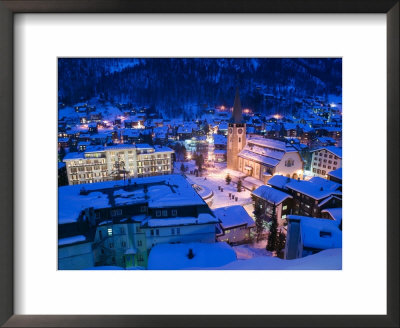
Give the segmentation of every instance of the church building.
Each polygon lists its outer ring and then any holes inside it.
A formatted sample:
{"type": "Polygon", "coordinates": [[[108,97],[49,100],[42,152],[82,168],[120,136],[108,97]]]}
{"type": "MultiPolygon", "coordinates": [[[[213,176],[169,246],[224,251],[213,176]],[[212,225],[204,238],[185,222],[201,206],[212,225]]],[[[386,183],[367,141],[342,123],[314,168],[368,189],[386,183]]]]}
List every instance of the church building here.
{"type": "Polygon", "coordinates": [[[246,124],[243,118],[239,92],[237,87],[234,103],[232,116],[229,121],[228,130],[227,153],[227,168],[233,170],[242,172],[265,183],[274,175],[283,175],[292,178],[302,178],[303,174],[303,161],[297,149],[293,147],[290,143],[284,141],[259,137],[246,140],[246,124]]]}

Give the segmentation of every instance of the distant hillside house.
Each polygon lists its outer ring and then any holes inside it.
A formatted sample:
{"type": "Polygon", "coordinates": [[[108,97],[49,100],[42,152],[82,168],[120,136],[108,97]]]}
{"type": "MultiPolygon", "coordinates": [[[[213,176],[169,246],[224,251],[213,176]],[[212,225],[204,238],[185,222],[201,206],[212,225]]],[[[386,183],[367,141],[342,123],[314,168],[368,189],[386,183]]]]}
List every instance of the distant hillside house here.
{"type": "Polygon", "coordinates": [[[220,221],[217,225],[217,240],[226,242],[231,243],[241,243],[250,239],[250,230],[256,226],[253,220],[248,214],[244,208],[240,205],[234,205],[225,207],[214,209],[214,214],[220,221]]]}
{"type": "Polygon", "coordinates": [[[111,181],[94,184],[67,186],[59,188],[59,205],[58,226],[59,248],[59,269],[79,269],[97,266],[111,265],[127,268],[137,266],[146,267],[149,252],[154,245],[170,243],[214,243],[216,236],[216,225],[219,221],[204,201],[182,175],[167,175],[137,179],[133,179],[125,185],[119,181],[111,181]]]}
{"type": "Polygon", "coordinates": [[[313,150],[312,152],[311,169],[312,175],[327,178],[329,172],[336,170],[342,166],[342,148],[331,146],[320,148],[313,150]]]}
{"type": "Polygon", "coordinates": [[[267,183],[270,178],[275,175],[284,175],[295,179],[303,177],[303,161],[297,149],[289,143],[272,139],[260,138],[256,138],[254,139],[249,139],[243,149],[238,155],[238,170],[246,174],[264,182],[267,183]]]}
{"type": "Polygon", "coordinates": [[[153,147],[146,144],[121,144],[121,145],[102,147],[104,146],[94,146],[82,145],[83,152],[72,152],[67,154],[63,160],[66,164],[68,183],[71,185],[124,179],[159,175],[171,174],[173,170],[173,161],[172,156],[174,151],[167,147],[153,147]]]}
{"type": "Polygon", "coordinates": [[[342,248],[342,232],[337,221],[318,218],[313,218],[295,215],[288,215],[288,226],[285,250],[285,259],[289,260],[299,258],[317,253],[323,250],[335,248],[342,248]]]}

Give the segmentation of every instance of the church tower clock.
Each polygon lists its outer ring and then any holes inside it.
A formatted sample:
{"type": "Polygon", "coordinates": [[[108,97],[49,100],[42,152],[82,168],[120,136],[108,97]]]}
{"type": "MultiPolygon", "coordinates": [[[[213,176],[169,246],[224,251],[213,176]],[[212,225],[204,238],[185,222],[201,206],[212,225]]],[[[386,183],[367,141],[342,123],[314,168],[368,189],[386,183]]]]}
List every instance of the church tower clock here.
{"type": "Polygon", "coordinates": [[[241,105],[239,93],[239,89],[237,86],[236,92],[233,109],[232,116],[229,121],[228,128],[227,153],[227,169],[238,170],[238,156],[239,152],[243,149],[246,143],[246,125],[243,118],[241,105]]]}

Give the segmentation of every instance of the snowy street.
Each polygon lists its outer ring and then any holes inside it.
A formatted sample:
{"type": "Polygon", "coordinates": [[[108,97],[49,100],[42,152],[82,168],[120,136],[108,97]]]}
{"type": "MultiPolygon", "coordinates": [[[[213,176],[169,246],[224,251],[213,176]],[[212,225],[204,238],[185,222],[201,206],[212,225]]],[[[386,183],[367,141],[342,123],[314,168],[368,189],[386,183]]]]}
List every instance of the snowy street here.
{"type": "MultiPolygon", "coordinates": [[[[232,205],[240,205],[244,206],[246,210],[250,209],[252,211],[252,205],[251,192],[243,187],[241,192],[237,192],[237,185],[238,177],[232,174],[236,174],[230,170],[226,169],[226,163],[215,163],[214,167],[208,167],[203,169],[202,176],[197,177],[193,174],[190,174],[190,171],[194,171],[195,167],[194,161],[187,162],[183,164],[189,168],[185,173],[187,179],[190,183],[205,187],[209,189],[213,192],[213,201],[211,207],[212,209],[232,205]],[[228,186],[225,180],[228,171],[232,180],[228,186]],[[234,195],[235,199],[229,197],[230,193],[234,195]],[[223,188],[223,191],[218,189],[219,186],[223,188]],[[238,199],[236,202],[236,196],[238,199]]],[[[175,162],[175,171],[176,173],[180,172],[181,162],[175,162]]],[[[248,213],[250,214],[252,217],[252,213],[248,213]]]]}

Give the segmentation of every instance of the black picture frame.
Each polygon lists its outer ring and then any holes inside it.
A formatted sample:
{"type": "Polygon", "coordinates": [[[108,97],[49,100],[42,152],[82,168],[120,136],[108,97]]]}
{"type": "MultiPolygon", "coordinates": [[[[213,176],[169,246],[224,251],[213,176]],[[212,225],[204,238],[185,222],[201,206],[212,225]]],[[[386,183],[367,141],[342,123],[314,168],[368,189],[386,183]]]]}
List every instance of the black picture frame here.
{"type": "Polygon", "coordinates": [[[63,0],[24,0],[0,0],[0,108],[2,116],[0,122],[2,158],[0,166],[0,206],[1,210],[0,227],[0,324],[6,327],[142,327],[164,326],[189,327],[208,326],[237,327],[241,326],[254,327],[399,327],[399,181],[399,15],[399,0],[272,0],[268,1],[256,0],[131,0],[95,0],[91,1],[63,0]],[[13,191],[13,157],[14,151],[13,140],[13,21],[15,13],[385,13],[387,18],[387,251],[387,315],[371,315],[367,316],[353,315],[314,315],[298,315],[282,316],[278,315],[226,316],[221,315],[211,316],[192,316],[182,315],[158,316],[154,315],[116,316],[104,315],[100,316],[78,315],[14,315],[13,281],[13,234],[19,232],[13,230],[13,191]]]}

